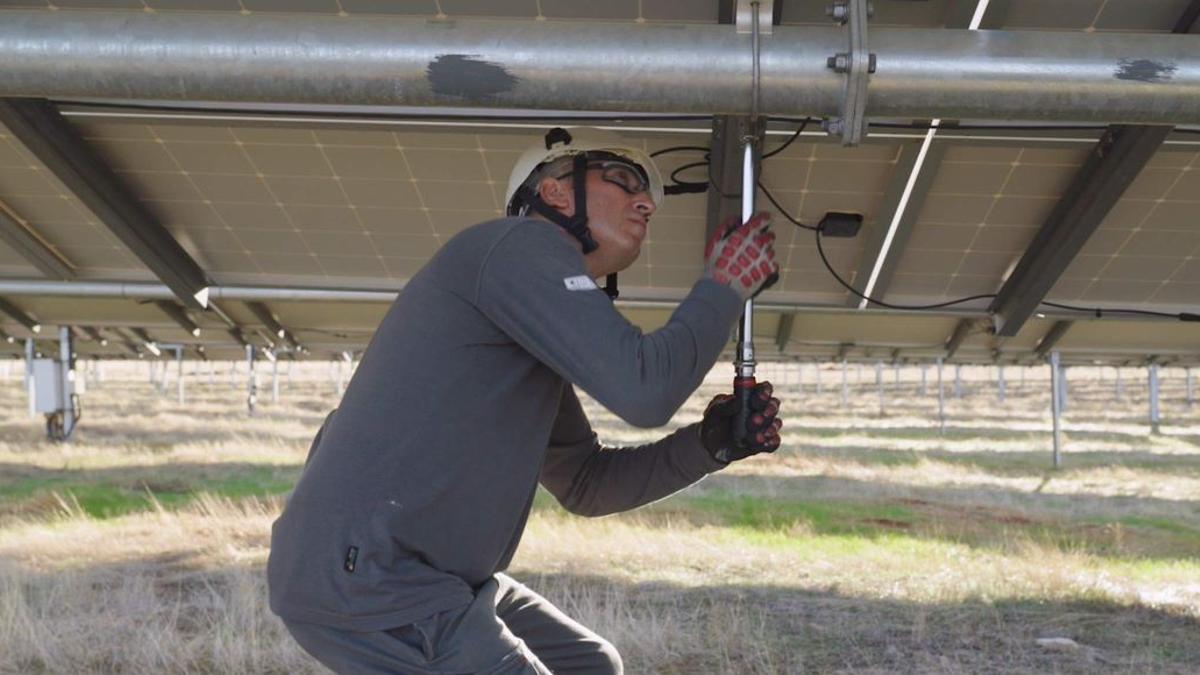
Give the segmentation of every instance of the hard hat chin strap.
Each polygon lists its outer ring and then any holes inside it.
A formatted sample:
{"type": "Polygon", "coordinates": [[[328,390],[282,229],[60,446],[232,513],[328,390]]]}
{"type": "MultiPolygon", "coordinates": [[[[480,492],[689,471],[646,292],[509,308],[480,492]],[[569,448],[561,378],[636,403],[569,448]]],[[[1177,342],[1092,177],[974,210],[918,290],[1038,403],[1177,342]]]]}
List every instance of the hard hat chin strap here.
{"type": "MultiPolygon", "coordinates": [[[[537,193],[536,188],[522,187],[518,192],[523,202],[540,215],[563,228],[581,243],[583,255],[596,251],[598,245],[592,236],[588,227],[586,195],[586,177],[588,159],[584,153],[573,155],[572,179],[575,205],[574,215],[569,217],[545,203],[537,193]]],[[[607,276],[606,280],[605,293],[614,301],[618,295],[616,272],[607,276]]]]}

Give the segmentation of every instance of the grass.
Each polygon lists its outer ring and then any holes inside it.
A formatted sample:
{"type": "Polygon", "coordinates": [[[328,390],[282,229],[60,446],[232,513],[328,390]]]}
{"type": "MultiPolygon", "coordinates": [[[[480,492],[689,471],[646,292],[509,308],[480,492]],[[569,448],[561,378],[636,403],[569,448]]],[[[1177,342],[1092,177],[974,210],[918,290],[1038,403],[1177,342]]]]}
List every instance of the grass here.
{"type": "MultiPolygon", "coordinates": [[[[886,410],[881,415],[870,369],[842,406],[837,369],[826,369],[823,395],[814,394],[811,365],[800,388],[795,370],[764,366],[785,404],[785,445],[776,455],[743,461],[675,496],[634,512],[598,519],[572,517],[540,491],[511,573],[619,646],[630,673],[969,672],[1197,672],[1200,646],[1200,414],[1182,403],[1182,385],[1167,372],[1162,434],[1151,434],[1141,415],[1145,392],[1126,376],[1124,405],[1117,405],[1100,371],[1072,371],[1064,469],[1050,470],[1044,381],[1020,387],[1011,368],[1008,401],[997,402],[983,369],[966,369],[964,396],[947,398],[947,432],[938,431],[933,383],[922,397],[912,368],[897,391],[888,372],[886,410]],[[1038,644],[1041,638],[1070,638],[1072,646],[1052,650],[1038,644]]],[[[203,375],[189,383],[190,404],[183,408],[147,383],[143,365],[109,366],[109,380],[92,384],[84,400],[86,417],[73,444],[49,444],[26,414],[19,380],[0,383],[0,672],[222,672],[287,673],[324,672],[292,642],[266,607],[263,573],[271,523],[301,468],[312,434],[337,397],[325,363],[301,368],[277,405],[264,396],[257,415],[244,414],[244,389],[229,386],[227,363],[211,385],[203,375]]],[[[667,431],[631,429],[585,399],[598,434],[608,444],[639,445],[667,431]]],[[[671,428],[698,419],[708,398],[725,386],[723,368],[679,411],[671,428]]]]}

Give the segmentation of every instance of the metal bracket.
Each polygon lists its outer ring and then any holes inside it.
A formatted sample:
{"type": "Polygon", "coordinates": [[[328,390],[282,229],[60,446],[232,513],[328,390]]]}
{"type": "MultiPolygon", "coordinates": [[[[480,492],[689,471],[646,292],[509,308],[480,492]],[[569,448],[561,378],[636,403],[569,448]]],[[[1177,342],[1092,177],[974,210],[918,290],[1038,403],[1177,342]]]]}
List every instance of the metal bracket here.
{"type": "Polygon", "coordinates": [[[753,32],[754,10],[753,5],[758,4],[758,12],[759,34],[764,35],[772,35],[772,20],[774,13],[773,8],[774,0],[737,0],[735,14],[735,25],[737,34],[749,34],[753,32]]]}
{"type": "Polygon", "coordinates": [[[870,74],[875,72],[876,56],[867,51],[867,23],[873,12],[873,6],[866,0],[839,0],[827,7],[826,14],[839,24],[848,26],[849,51],[836,54],[828,58],[827,66],[836,72],[846,74],[845,92],[840,107],[840,116],[823,121],[823,128],[831,135],[841,136],[844,146],[856,146],[866,134],[866,116],[867,88],[870,74]]]}

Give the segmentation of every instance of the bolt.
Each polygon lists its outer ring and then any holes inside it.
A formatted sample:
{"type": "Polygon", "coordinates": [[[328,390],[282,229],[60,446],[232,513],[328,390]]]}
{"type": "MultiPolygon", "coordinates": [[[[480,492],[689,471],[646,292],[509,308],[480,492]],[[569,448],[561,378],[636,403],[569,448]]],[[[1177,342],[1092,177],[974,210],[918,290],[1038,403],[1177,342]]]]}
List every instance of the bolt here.
{"type": "Polygon", "coordinates": [[[874,14],[874,7],[873,3],[868,2],[866,6],[867,8],[867,18],[873,18],[874,14]]]}
{"type": "Polygon", "coordinates": [[[869,59],[868,72],[872,74],[876,73],[877,58],[875,53],[869,54],[869,59]]]}
{"type": "Polygon", "coordinates": [[[844,0],[838,0],[838,1],[826,6],[826,15],[831,18],[836,22],[840,24],[846,22],[849,10],[847,4],[844,0]]]}
{"type": "Polygon", "coordinates": [[[848,71],[849,65],[849,53],[840,53],[827,58],[827,67],[835,70],[835,72],[844,73],[848,71]]]}
{"type": "Polygon", "coordinates": [[[822,121],[821,125],[823,130],[832,136],[842,135],[844,128],[843,121],[839,118],[829,118],[822,121]]]}

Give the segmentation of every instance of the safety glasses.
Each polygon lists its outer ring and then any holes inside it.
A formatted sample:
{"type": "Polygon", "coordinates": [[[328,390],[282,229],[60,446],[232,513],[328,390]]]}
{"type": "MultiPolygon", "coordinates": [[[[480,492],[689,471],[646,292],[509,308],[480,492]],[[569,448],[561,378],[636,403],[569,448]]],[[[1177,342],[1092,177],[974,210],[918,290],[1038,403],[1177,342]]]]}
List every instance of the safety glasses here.
{"type": "MultiPolygon", "coordinates": [[[[644,192],[649,192],[650,187],[647,178],[640,168],[625,162],[614,160],[606,160],[602,161],[588,161],[587,166],[588,170],[599,170],[601,179],[620,188],[628,194],[635,195],[644,192]]],[[[562,179],[572,176],[570,171],[557,178],[562,179]]]]}

